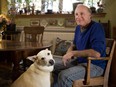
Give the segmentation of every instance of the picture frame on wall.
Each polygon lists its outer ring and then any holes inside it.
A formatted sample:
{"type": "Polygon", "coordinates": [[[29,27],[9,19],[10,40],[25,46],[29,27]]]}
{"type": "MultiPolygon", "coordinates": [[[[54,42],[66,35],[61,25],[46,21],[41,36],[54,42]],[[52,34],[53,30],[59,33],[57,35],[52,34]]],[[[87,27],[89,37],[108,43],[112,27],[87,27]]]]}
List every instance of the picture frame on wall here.
{"type": "Polygon", "coordinates": [[[65,27],[75,27],[77,25],[75,21],[75,19],[69,18],[67,19],[65,19],[65,27]]]}
{"type": "Polygon", "coordinates": [[[30,22],[30,26],[39,26],[40,25],[40,21],[38,20],[33,21],[35,20],[31,20],[30,22]]]}
{"type": "Polygon", "coordinates": [[[48,25],[51,26],[57,26],[57,21],[58,23],[57,19],[52,19],[54,18],[50,19],[49,18],[48,25]]]}

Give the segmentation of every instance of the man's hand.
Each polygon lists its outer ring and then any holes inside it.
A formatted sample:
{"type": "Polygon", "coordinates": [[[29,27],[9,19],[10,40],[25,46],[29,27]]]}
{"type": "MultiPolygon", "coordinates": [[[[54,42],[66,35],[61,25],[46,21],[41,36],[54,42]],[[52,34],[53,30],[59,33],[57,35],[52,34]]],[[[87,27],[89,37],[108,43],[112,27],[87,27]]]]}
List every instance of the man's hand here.
{"type": "Polygon", "coordinates": [[[66,64],[69,60],[70,62],[70,60],[73,56],[73,54],[71,50],[70,52],[68,52],[64,55],[62,60],[64,65],[65,67],[66,65],[66,64]]]}

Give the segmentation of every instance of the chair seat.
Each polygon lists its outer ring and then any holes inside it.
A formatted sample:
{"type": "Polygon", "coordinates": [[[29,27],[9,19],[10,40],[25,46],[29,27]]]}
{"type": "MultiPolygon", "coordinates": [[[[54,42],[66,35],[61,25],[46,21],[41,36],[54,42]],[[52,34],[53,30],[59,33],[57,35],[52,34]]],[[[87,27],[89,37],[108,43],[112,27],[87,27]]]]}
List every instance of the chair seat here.
{"type": "Polygon", "coordinates": [[[89,85],[84,85],[84,81],[86,80],[82,79],[74,81],[74,86],[72,87],[77,87],[82,86],[83,87],[94,86],[103,85],[104,77],[100,76],[102,77],[92,78],[91,77],[90,81],[89,85]],[[97,82],[97,83],[96,84],[96,82],[97,82]]]}

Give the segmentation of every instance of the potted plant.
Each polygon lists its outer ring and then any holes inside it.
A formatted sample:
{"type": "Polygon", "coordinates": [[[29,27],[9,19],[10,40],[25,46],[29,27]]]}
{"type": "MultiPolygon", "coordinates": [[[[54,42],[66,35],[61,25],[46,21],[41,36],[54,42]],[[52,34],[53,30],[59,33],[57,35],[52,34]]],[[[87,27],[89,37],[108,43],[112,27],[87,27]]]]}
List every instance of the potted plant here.
{"type": "Polygon", "coordinates": [[[0,32],[3,32],[5,30],[6,26],[10,24],[12,22],[3,14],[1,14],[0,17],[0,32]]]}

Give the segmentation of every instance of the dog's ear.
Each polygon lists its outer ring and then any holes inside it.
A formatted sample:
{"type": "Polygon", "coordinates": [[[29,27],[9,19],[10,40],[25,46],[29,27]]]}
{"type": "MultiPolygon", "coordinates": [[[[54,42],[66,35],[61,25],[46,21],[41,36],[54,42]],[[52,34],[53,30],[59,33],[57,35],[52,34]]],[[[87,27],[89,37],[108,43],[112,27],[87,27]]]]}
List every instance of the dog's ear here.
{"type": "Polygon", "coordinates": [[[48,48],[44,49],[47,50],[48,50],[48,48]]]}
{"type": "Polygon", "coordinates": [[[33,56],[28,57],[26,58],[34,62],[37,58],[37,56],[35,55],[33,56]]]}

